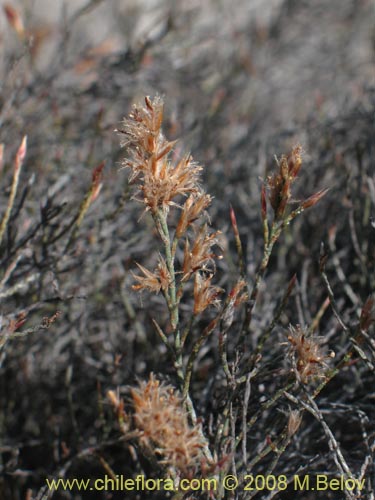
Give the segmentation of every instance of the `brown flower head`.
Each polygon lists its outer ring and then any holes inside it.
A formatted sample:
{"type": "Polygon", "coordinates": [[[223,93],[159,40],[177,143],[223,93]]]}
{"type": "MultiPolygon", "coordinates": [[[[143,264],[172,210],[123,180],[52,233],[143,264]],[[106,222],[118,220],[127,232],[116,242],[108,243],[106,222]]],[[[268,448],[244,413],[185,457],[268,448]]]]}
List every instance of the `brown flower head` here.
{"type": "Polygon", "coordinates": [[[162,99],[158,96],[152,101],[146,96],[145,101],[146,106],[134,105],[132,111],[129,115],[123,122],[123,128],[120,132],[125,135],[125,139],[123,140],[121,145],[127,147],[131,147],[131,159],[127,160],[125,164],[133,169],[142,168],[141,160],[145,160],[164,148],[167,142],[163,137],[161,133],[161,126],[163,118],[163,109],[164,105],[162,99]]]}
{"type": "Polygon", "coordinates": [[[166,213],[171,205],[175,204],[174,199],[180,195],[187,196],[193,193],[199,192],[198,181],[200,172],[202,168],[193,161],[191,155],[186,155],[174,165],[169,159],[169,155],[175,144],[175,141],[171,142],[166,140],[162,133],[161,128],[163,113],[163,100],[159,97],[155,97],[152,101],[146,96],[144,106],[134,105],[131,115],[123,121],[123,126],[120,131],[125,137],[121,145],[128,148],[129,156],[122,165],[131,169],[130,182],[137,181],[143,196],[142,201],[148,210],[155,214],[160,208],[166,213]]]}
{"type": "Polygon", "coordinates": [[[159,262],[157,267],[155,271],[151,272],[141,265],[137,263],[137,265],[144,275],[145,276],[140,276],[133,274],[133,276],[138,282],[138,284],[133,285],[133,289],[138,291],[146,289],[152,292],[158,293],[162,290],[165,291],[168,289],[171,280],[167,265],[164,259],[159,255],[159,262]]]}
{"type": "Polygon", "coordinates": [[[283,156],[277,161],[279,170],[267,178],[267,184],[269,188],[269,199],[275,215],[276,219],[280,219],[284,216],[287,205],[291,197],[291,186],[296,179],[302,164],[302,160],[301,156],[302,150],[301,146],[295,146],[288,156],[283,156]]]}
{"type": "Polygon", "coordinates": [[[185,233],[188,227],[200,217],[202,213],[210,204],[212,199],[210,195],[202,191],[198,191],[191,194],[186,200],[182,208],[182,212],[176,229],[176,237],[181,238],[185,233]]]}
{"type": "Polygon", "coordinates": [[[218,244],[218,236],[221,232],[217,232],[209,234],[207,226],[206,224],[200,228],[192,247],[190,247],[190,243],[187,239],[186,242],[184,251],[183,272],[183,276],[182,280],[185,281],[189,279],[193,273],[199,270],[207,270],[207,265],[214,262],[214,259],[219,257],[211,250],[213,246],[218,244]]]}
{"type": "Polygon", "coordinates": [[[325,371],[327,367],[326,361],[330,358],[334,356],[334,354],[326,355],[323,352],[321,346],[321,340],[318,336],[308,335],[307,329],[302,328],[299,324],[296,327],[290,326],[289,331],[288,339],[290,346],[290,352],[295,359],[296,363],[296,368],[300,381],[305,384],[311,380],[318,378],[324,378],[325,371]]]}
{"type": "Polygon", "coordinates": [[[178,196],[196,192],[198,190],[197,183],[201,167],[194,163],[190,155],[183,157],[174,167],[165,157],[155,162],[156,168],[150,168],[144,172],[143,182],[140,188],[143,194],[143,200],[147,208],[154,214],[161,207],[166,213],[172,204],[176,204],[172,201],[178,196]]]}
{"type": "Polygon", "coordinates": [[[170,385],[163,385],[151,374],[148,382],[141,382],[139,388],[131,390],[134,407],[134,419],[136,427],[141,431],[141,443],[155,454],[161,463],[174,468],[183,476],[192,478],[204,461],[204,450],[206,444],[199,425],[193,426],[189,425],[187,412],[184,410],[181,398],[170,385]]]}
{"type": "Polygon", "coordinates": [[[218,287],[211,284],[212,276],[207,277],[203,277],[201,273],[197,272],[195,275],[194,288],[194,316],[204,311],[207,307],[213,305],[218,307],[221,301],[217,298],[222,291],[222,289],[218,287]]]}

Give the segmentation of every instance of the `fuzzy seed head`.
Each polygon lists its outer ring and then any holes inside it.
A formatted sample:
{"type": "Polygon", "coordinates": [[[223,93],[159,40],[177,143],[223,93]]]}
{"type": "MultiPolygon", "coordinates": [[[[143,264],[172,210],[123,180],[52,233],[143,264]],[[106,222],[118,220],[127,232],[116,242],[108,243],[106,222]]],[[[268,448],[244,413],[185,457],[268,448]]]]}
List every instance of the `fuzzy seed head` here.
{"type": "Polygon", "coordinates": [[[131,391],[134,408],[134,419],[136,427],[141,431],[141,443],[157,455],[159,462],[176,469],[182,477],[193,477],[204,460],[204,449],[206,445],[199,426],[189,426],[187,411],[184,410],[181,398],[170,385],[163,385],[151,374],[149,381],[140,383],[139,387],[131,391]]]}
{"type": "Polygon", "coordinates": [[[210,204],[212,199],[210,195],[207,194],[202,191],[195,191],[187,198],[183,206],[181,214],[176,230],[176,237],[181,238],[185,233],[188,227],[196,221],[200,217],[202,213],[210,204]]]}
{"type": "Polygon", "coordinates": [[[209,264],[214,265],[214,259],[219,257],[211,250],[213,246],[218,244],[218,236],[221,232],[209,233],[208,230],[207,225],[203,225],[200,229],[193,244],[191,247],[188,239],[186,242],[184,251],[183,272],[183,276],[182,280],[184,281],[188,280],[193,273],[199,270],[206,270],[209,264]]]}
{"type": "Polygon", "coordinates": [[[169,287],[171,280],[170,274],[166,263],[162,256],[159,256],[159,262],[157,267],[155,271],[151,272],[141,265],[137,263],[138,267],[144,276],[141,276],[133,274],[133,276],[138,283],[133,285],[133,289],[139,291],[143,290],[147,290],[154,293],[159,293],[161,290],[166,291],[169,287]]]}
{"type": "Polygon", "coordinates": [[[219,295],[222,291],[222,289],[218,287],[211,284],[212,276],[204,277],[200,272],[196,272],[195,276],[194,287],[194,310],[193,308],[194,316],[204,311],[208,307],[212,305],[218,307],[220,304],[219,295]]]}
{"type": "Polygon", "coordinates": [[[308,336],[307,334],[307,330],[298,325],[296,327],[290,326],[289,331],[288,339],[290,346],[290,353],[295,358],[296,364],[296,368],[300,381],[304,384],[316,378],[324,378],[325,370],[327,366],[325,361],[333,355],[328,356],[323,353],[321,346],[321,342],[320,338],[312,335],[308,336]]]}
{"type": "Polygon", "coordinates": [[[183,156],[175,165],[168,159],[176,141],[166,141],[161,129],[163,114],[163,101],[159,96],[152,99],[145,97],[145,106],[135,105],[129,116],[124,120],[121,132],[126,138],[122,141],[122,146],[127,147],[129,156],[122,164],[131,169],[130,181],[138,184],[146,210],[150,210],[152,214],[156,214],[160,208],[166,215],[171,205],[177,205],[175,199],[180,196],[187,196],[201,192],[198,184],[201,167],[195,163],[190,155],[183,156]]]}

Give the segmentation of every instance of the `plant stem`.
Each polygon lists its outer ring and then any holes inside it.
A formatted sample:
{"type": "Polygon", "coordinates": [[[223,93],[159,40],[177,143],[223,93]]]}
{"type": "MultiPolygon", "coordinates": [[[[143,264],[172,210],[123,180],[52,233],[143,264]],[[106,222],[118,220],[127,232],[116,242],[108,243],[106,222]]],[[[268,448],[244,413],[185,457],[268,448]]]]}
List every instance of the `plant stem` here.
{"type": "Polygon", "coordinates": [[[283,226],[282,224],[276,223],[275,220],[272,224],[269,236],[267,242],[265,241],[262,261],[256,274],[253,287],[250,296],[247,306],[246,316],[242,333],[239,340],[239,344],[242,344],[245,336],[249,333],[252,319],[253,312],[256,302],[259,290],[260,284],[265,274],[273,248],[279,237],[281,233],[283,226]]]}

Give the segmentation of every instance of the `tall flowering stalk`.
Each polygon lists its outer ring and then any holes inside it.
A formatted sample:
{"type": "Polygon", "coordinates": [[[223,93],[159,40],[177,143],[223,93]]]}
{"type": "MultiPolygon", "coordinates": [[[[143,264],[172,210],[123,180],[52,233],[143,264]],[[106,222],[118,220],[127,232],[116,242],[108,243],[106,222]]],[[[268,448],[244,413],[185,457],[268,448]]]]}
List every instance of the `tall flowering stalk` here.
{"type": "Polygon", "coordinates": [[[194,162],[190,154],[185,155],[175,161],[171,161],[171,153],[175,145],[175,141],[168,141],[162,133],[163,101],[159,96],[152,100],[146,96],[144,105],[135,105],[128,117],[124,119],[121,131],[124,138],[121,146],[127,147],[127,156],[122,165],[130,169],[130,182],[139,187],[135,199],[142,203],[145,211],[151,214],[156,229],[162,243],[162,248],[156,269],[150,270],[138,264],[140,274],[133,274],[136,282],[133,288],[138,291],[147,290],[154,293],[163,292],[169,312],[172,334],[172,343],[155,321],[155,326],[162,340],[172,351],[176,368],[191,417],[195,420],[193,407],[188,395],[187,380],[191,380],[183,363],[183,351],[185,342],[195,318],[209,307],[219,305],[220,289],[211,283],[215,270],[215,260],[217,256],[212,249],[218,242],[218,232],[210,232],[204,216],[205,211],[211,202],[211,198],[202,188],[199,182],[202,167],[194,162]],[[189,280],[193,282],[194,300],[192,311],[192,320],[182,332],[179,310],[179,306],[189,280]],[[177,214],[177,222],[173,230],[170,218],[177,214]],[[177,261],[176,254],[180,247],[182,257],[181,262],[177,261]]]}
{"type": "Polygon", "coordinates": [[[285,227],[296,217],[306,209],[314,206],[327,193],[328,189],[321,190],[304,200],[293,210],[288,210],[292,194],[292,188],[300,171],[302,164],[302,147],[297,144],[288,155],[284,155],[279,159],[277,159],[277,169],[272,175],[268,176],[262,188],[261,195],[261,212],[263,227],[264,244],[262,260],[256,274],[248,305],[247,316],[245,324],[244,333],[249,331],[252,318],[252,314],[258,294],[259,286],[264,276],[266,270],[275,244],[278,240],[285,227]],[[267,189],[268,191],[268,199],[271,210],[268,209],[267,198],[267,189]],[[269,218],[269,212],[271,212],[271,218],[269,218]]]}

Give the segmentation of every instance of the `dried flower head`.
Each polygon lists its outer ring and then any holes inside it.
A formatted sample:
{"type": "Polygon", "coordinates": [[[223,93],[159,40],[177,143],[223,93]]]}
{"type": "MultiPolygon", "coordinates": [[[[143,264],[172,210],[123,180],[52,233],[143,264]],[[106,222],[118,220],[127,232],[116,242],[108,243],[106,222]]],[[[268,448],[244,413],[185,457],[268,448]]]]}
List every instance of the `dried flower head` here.
{"type": "Polygon", "coordinates": [[[213,246],[218,244],[218,236],[221,232],[209,233],[208,230],[207,225],[203,225],[200,229],[191,248],[190,243],[188,239],[186,242],[184,251],[183,272],[183,281],[188,280],[192,274],[199,270],[207,270],[207,265],[210,263],[214,263],[214,259],[219,257],[211,250],[213,246]]]}
{"type": "Polygon", "coordinates": [[[142,272],[143,272],[144,276],[141,276],[133,274],[133,276],[138,282],[138,284],[132,286],[134,290],[144,290],[146,289],[152,292],[157,293],[161,290],[166,291],[170,285],[171,279],[169,271],[166,263],[162,256],[159,256],[159,262],[157,267],[155,271],[151,272],[141,265],[137,263],[137,265],[142,272]]]}
{"type": "Polygon", "coordinates": [[[146,97],[144,106],[135,105],[131,114],[123,122],[123,127],[120,132],[125,135],[125,140],[121,143],[128,148],[130,157],[124,161],[124,166],[131,169],[130,181],[137,181],[143,196],[142,201],[154,216],[160,208],[166,213],[171,205],[176,205],[175,198],[181,195],[186,196],[200,192],[198,184],[200,171],[203,169],[193,161],[191,155],[184,156],[174,165],[169,159],[169,155],[175,144],[175,141],[167,141],[163,135],[161,129],[163,114],[163,100],[159,97],[155,97],[153,101],[146,97]]]}
{"type": "Polygon", "coordinates": [[[269,199],[275,215],[275,219],[281,219],[285,214],[286,207],[291,197],[291,186],[296,179],[302,164],[302,156],[301,158],[302,149],[299,145],[292,149],[291,153],[287,156],[283,155],[277,162],[279,170],[267,178],[267,182],[269,189],[269,199]]]}
{"type": "MultiPolygon", "coordinates": [[[[197,190],[198,173],[202,169],[193,162],[191,156],[185,156],[174,166],[165,158],[159,160],[155,162],[157,168],[152,168],[144,172],[143,182],[140,189],[143,193],[143,199],[145,204],[151,213],[155,213],[161,207],[166,213],[170,206],[174,204],[173,200],[180,195],[186,195],[197,190]]],[[[153,163],[153,158],[149,163],[153,163]]]]}
{"type": "Polygon", "coordinates": [[[222,289],[218,287],[211,284],[212,276],[205,277],[199,272],[195,273],[194,290],[194,310],[193,308],[194,316],[204,311],[208,307],[212,305],[215,306],[219,306],[220,302],[221,301],[217,298],[222,291],[222,289]]]}
{"type": "Polygon", "coordinates": [[[176,237],[181,238],[185,233],[188,227],[199,218],[204,210],[210,205],[211,201],[211,196],[202,191],[198,191],[200,192],[195,192],[190,195],[185,202],[182,208],[182,212],[176,229],[176,237]]]}
{"type": "Polygon", "coordinates": [[[151,374],[148,382],[141,382],[139,388],[131,390],[134,407],[134,419],[136,427],[141,431],[141,443],[156,455],[160,462],[177,470],[180,475],[192,478],[204,461],[204,451],[206,444],[199,425],[193,427],[189,425],[187,412],[184,410],[181,398],[170,385],[163,385],[151,374]]]}
{"type": "Polygon", "coordinates": [[[163,109],[164,105],[161,97],[157,97],[151,102],[147,96],[145,102],[146,106],[134,105],[132,111],[126,119],[124,119],[122,132],[125,136],[121,146],[131,146],[132,159],[127,160],[126,164],[133,169],[142,169],[142,163],[138,164],[139,160],[144,160],[152,156],[156,149],[161,150],[165,145],[165,141],[161,133],[161,126],[163,118],[163,109]]]}
{"type": "Polygon", "coordinates": [[[321,338],[312,335],[308,336],[307,330],[298,325],[296,327],[290,326],[289,331],[288,340],[290,344],[290,351],[296,361],[296,368],[300,381],[305,384],[311,380],[318,378],[324,378],[325,369],[327,368],[326,360],[334,356],[334,352],[329,355],[324,354],[321,347],[321,338]]]}

